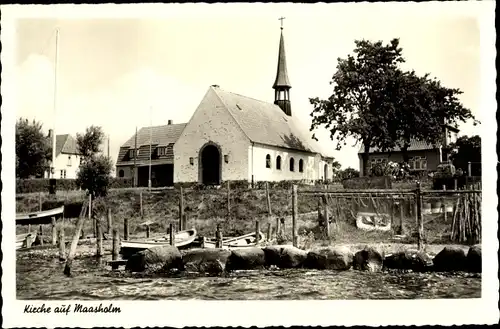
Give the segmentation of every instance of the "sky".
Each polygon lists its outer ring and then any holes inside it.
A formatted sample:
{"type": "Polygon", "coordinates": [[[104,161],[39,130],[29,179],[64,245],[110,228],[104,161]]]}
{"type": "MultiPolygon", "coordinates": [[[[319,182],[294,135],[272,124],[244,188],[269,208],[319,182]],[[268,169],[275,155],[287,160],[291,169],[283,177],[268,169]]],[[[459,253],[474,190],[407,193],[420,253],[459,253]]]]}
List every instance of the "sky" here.
{"type": "MultiPolygon", "coordinates": [[[[17,99],[16,116],[42,121],[45,131],[55,126],[56,134],[84,132],[89,125],[101,125],[110,138],[110,154],[115,161],[120,145],[133,135],[136,127],[166,124],[169,119],[175,123],[188,122],[210,85],[216,84],[226,90],[272,103],[274,95],[272,87],[276,73],[280,25],[279,17],[284,16],[284,33],[288,72],[292,87],[291,91],[292,111],[306,126],[310,127],[311,97],[327,98],[332,90],[330,83],[339,57],[344,58],[354,50],[354,40],[388,41],[399,37],[405,60],[404,68],[413,69],[420,74],[430,73],[448,87],[463,90],[460,101],[480,119],[480,55],[480,23],[473,11],[448,10],[457,3],[450,2],[448,7],[442,4],[435,8],[416,3],[403,5],[389,4],[352,3],[321,6],[310,5],[264,6],[228,6],[224,12],[205,5],[203,10],[179,10],[167,5],[160,7],[154,16],[132,15],[117,18],[96,10],[83,18],[73,15],[59,15],[18,19],[15,32],[16,46],[15,63],[17,99]],[[56,46],[56,28],[59,28],[56,97],[54,91],[56,46]]],[[[319,140],[344,167],[359,168],[358,148],[352,140],[338,152],[326,129],[315,132],[319,140]]],[[[482,129],[469,123],[460,125],[462,135],[480,134],[482,129]]]]}

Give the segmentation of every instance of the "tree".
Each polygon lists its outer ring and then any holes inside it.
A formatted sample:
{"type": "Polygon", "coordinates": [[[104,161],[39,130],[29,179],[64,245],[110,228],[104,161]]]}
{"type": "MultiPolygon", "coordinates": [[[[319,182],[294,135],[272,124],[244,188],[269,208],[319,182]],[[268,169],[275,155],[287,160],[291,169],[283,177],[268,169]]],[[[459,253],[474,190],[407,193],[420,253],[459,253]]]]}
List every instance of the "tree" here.
{"type": "Polygon", "coordinates": [[[450,158],[453,164],[457,169],[461,169],[464,173],[468,171],[468,162],[474,163],[476,164],[471,166],[472,176],[481,176],[481,166],[479,165],[481,161],[481,137],[477,135],[471,136],[473,137],[463,136],[459,137],[456,142],[450,145],[453,150],[450,156],[450,158]]]}
{"type": "Polygon", "coordinates": [[[334,160],[333,159],[332,166],[332,176],[333,178],[338,177],[341,168],[341,164],[338,161],[334,160]]]}
{"type": "Polygon", "coordinates": [[[339,178],[342,180],[358,177],[359,177],[359,171],[350,167],[347,168],[343,170],[340,170],[339,174],[339,178]]]}
{"type": "Polygon", "coordinates": [[[332,79],[333,93],[327,100],[321,100],[317,97],[309,99],[313,106],[311,131],[320,126],[330,130],[330,138],[337,140],[337,150],[341,149],[341,145],[346,145],[346,139],[354,136],[356,143],[361,142],[364,148],[362,156],[364,176],[367,174],[369,149],[376,146],[382,150],[388,150],[394,147],[394,143],[390,138],[388,123],[389,116],[394,112],[394,104],[387,101],[390,93],[393,89],[394,77],[397,73],[398,64],[404,62],[399,45],[399,39],[393,39],[388,45],[384,45],[380,42],[373,43],[369,41],[355,41],[354,56],[348,55],[347,59],[338,58],[337,70],[332,79]]]}
{"type": "Polygon", "coordinates": [[[77,146],[82,155],[82,161],[79,168],[76,183],[94,197],[106,196],[111,177],[110,175],[113,168],[113,164],[110,157],[99,154],[100,150],[100,147],[104,141],[105,135],[101,127],[95,126],[88,127],[85,134],[77,134],[77,146]]]}
{"type": "Polygon", "coordinates": [[[30,123],[28,119],[20,118],[16,124],[16,143],[15,147],[16,151],[16,177],[21,178],[38,177],[43,176],[44,171],[48,168],[52,150],[50,139],[45,136],[42,130],[42,124],[34,120],[30,123]]]}
{"type": "Polygon", "coordinates": [[[337,149],[341,149],[341,144],[346,145],[346,137],[353,137],[363,144],[363,174],[368,175],[368,159],[370,147],[374,147],[384,152],[389,152],[398,146],[403,151],[404,163],[408,162],[407,150],[413,139],[433,144],[440,143],[443,138],[445,124],[457,127],[459,121],[465,121],[471,118],[475,120],[470,111],[462,106],[457,97],[462,91],[443,87],[438,80],[429,78],[428,74],[422,77],[417,76],[414,71],[406,72],[399,68],[399,64],[404,62],[398,39],[394,39],[384,47],[381,42],[356,41],[355,56],[348,55],[347,59],[338,59],[337,71],[332,78],[333,93],[326,101],[311,97],[310,101],[314,108],[311,114],[313,118],[311,129],[324,125],[337,140],[337,149]]]}

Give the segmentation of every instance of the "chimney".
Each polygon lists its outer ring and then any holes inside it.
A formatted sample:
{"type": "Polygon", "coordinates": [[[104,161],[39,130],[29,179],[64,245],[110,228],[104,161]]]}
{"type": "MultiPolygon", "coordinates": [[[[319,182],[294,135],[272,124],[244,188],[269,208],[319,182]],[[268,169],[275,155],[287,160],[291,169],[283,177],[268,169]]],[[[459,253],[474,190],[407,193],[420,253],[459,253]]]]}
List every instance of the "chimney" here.
{"type": "Polygon", "coordinates": [[[53,138],[53,130],[51,129],[49,129],[48,133],[48,137],[51,138],[53,138]]]}
{"type": "Polygon", "coordinates": [[[168,120],[168,125],[172,125],[173,121],[172,120],[168,120]]]}
{"type": "Polygon", "coordinates": [[[219,88],[219,85],[215,84],[211,86],[214,88],[219,88]]]}

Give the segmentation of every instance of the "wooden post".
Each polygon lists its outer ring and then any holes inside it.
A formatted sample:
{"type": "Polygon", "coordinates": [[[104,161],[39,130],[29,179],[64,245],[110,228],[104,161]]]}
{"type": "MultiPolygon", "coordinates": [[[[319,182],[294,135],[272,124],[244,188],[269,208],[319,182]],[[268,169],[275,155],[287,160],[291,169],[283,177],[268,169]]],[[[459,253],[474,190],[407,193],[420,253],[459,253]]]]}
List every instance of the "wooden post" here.
{"type": "Polygon", "coordinates": [[[39,211],[42,211],[42,192],[39,192],[39,211]]]}
{"type": "Polygon", "coordinates": [[[319,225],[324,224],[323,213],[323,207],[324,209],[323,203],[323,199],[320,195],[320,197],[318,197],[318,204],[317,208],[318,216],[318,223],[319,225]]]}
{"type": "Polygon", "coordinates": [[[447,223],[447,212],[445,200],[444,198],[441,198],[442,208],[443,215],[444,221],[444,223],[447,223]]]}
{"type": "Polygon", "coordinates": [[[101,221],[96,219],[97,224],[96,227],[97,238],[96,241],[96,256],[98,257],[102,257],[103,255],[102,236],[102,230],[101,221]]]}
{"type": "Polygon", "coordinates": [[[79,218],[77,222],[76,227],[72,241],[69,253],[67,258],[65,267],[64,272],[65,275],[70,276],[71,274],[71,266],[76,250],[81,231],[85,220],[85,216],[84,215],[80,217],[79,218]]]}
{"type": "Polygon", "coordinates": [[[268,182],[266,181],[265,185],[266,195],[267,206],[268,212],[268,216],[271,217],[272,215],[271,203],[270,199],[269,186],[268,182]]]}
{"type": "Polygon", "coordinates": [[[258,246],[258,243],[260,239],[260,224],[258,220],[255,223],[256,227],[255,225],[255,238],[256,246],[258,246]]]}
{"type": "Polygon", "coordinates": [[[298,247],[297,230],[296,223],[298,215],[298,200],[297,189],[297,185],[293,185],[292,190],[292,243],[294,247],[298,247]]]}
{"type": "Polygon", "coordinates": [[[468,176],[471,177],[472,176],[471,171],[472,173],[471,167],[471,163],[469,160],[468,165],[468,176]]]}
{"type": "Polygon", "coordinates": [[[124,217],[124,240],[128,240],[129,238],[129,224],[127,216],[125,219],[124,217]]]}
{"type": "Polygon", "coordinates": [[[422,250],[423,248],[423,240],[424,230],[423,226],[422,207],[422,202],[421,193],[420,182],[417,182],[416,196],[416,207],[417,225],[418,231],[417,240],[417,244],[418,250],[422,250]]]}
{"type": "Polygon", "coordinates": [[[39,226],[39,233],[40,237],[39,242],[40,240],[40,245],[42,246],[44,241],[43,240],[43,227],[41,223],[39,226]]]}
{"type": "Polygon", "coordinates": [[[62,224],[59,231],[59,258],[62,262],[63,261],[66,259],[65,250],[65,238],[64,227],[62,224]]]}
{"type": "Polygon", "coordinates": [[[327,238],[330,237],[330,228],[329,217],[328,198],[327,194],[325,193],[323,196],[323,202],[324,212],[323,210],[324,216],[325,234],[327,238]]]}
{"type": "Polygon", "coordinates": [[[183,224],[184,212],[184,200],[183,189],[184,188],[180,187],[180,191],[179,206],[179,228],[180,230],[184,230],[185,228],[183,224]]]}
{"type": "Polygon", "coordinates": [[[454,182],[454,190],[457,190],[458,188],[458,181],[455,177],[454,182]]]}
{"type": "Polygon", "coordinates": [[[281,231],[283,236],[287,235],[286,234],[286,225],[285,218],[281,218],[281,231]]]}
{"type": "Polygon", "coordinates": [[[150,225],[146,225],[146,238],[150,238],[150,225]]]}
{"type": "Polygon", "coordinates": [[[91,219],[92,207],[92,196],[93,195],[89,194],[88,212],[88,218],[91,219]]]}
{"type": "Polygon", "coordinates": [[[404,216],[404,199],[401,199],[399,204],[400,210],[400,214],[399,225],[398,229],[397,234],[402,235],[404,230],[403,228],[404,216]]]}
{"type": "Polygon", "coordinates": [[[442,190],[445,191],[446,191],[446,186],[444,183],[442,186],[442,190]]]}
{"type": "Polygon", "coordinates": [[[29,235],[25,238],[25,242],[26,248],[31,248],[33,242],[34,242],[32,237],[33,236],[29,235]]]}
{"type": "Polygon", "coordinates": [[[143,211],[143,193],[144,192],[140,191],[140,216],[142,219],[144,214],[143,211]]]}
{"type": "Polygon", "coordinates": [[[270,241],[272,238],[272,226],[270,222],[268,223],[267,234],[267,241],[270,241]]]}
{"type": "Polygon", "coordinates": [[[120,243],[120,237],[118,229],[114,229],[113,231],[113,235],[112,254],[112,260],[117,260],[119,255],[120,243]]]}
{"type": "Polygon", "coordinates": [[[57,233],[56,222],[56,218],[54,217],[51,218],[52,238],[52,245],[55,246],[57,245],[57,233]]]}
{"type": "Polygon", "coordinates": [[[229,220],[231,216],[229,215],[231,214],[230,209],[230,183],[231,182],[227,181],[227,219],[229,220]]]}
{"type": "Polygon", "coordinates": [[[391,230],[394,235],[395,231],[395,227],[394,229],[395,223],[395,218],[394,214],[395,210],[395,202],[394,197],[391,197],[390,208],[390,216],[391,226],[391,230]]]}
{"type": "Polygon", "coordinates": [[[184,213],[183,215],[182,222],[182,230],[186,230],[187,228],[187,214],[184,213]]]}
{"type": "Polygon", "coordinates": [[[169,226],[170,244],[171,246],[175,246],[175,237],[174,224],[170,223],[169,226]]]}
{"type": "Polygon", "coordinates": [[[107,213],[107,221],[108,235],[111,236],[112,234],[112,225],[113,227],[112,220],[111,210],[108,206],[107,213]]]}
{"type": "Polygon", "coordinates": [[[281,222],[280,220],[277,216],[276,221],[276,236],[280,235],[281,233],[281,224],[280,226],[281,222]]]}
{"type": "Polygon", "coordinates": [[[222,232],[220,228],[220,227],[219,223],[217,226],[216,233],[216,248],[222,248],[222,244],[223,240],[222,232]]]}

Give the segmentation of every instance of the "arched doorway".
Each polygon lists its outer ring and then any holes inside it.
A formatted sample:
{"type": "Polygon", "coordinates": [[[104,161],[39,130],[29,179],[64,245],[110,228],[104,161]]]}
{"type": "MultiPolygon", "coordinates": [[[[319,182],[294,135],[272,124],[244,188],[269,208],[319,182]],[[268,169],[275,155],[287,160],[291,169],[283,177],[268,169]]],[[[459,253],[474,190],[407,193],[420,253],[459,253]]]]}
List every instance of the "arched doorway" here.
{"type": "Polygon", "coordinates": [[[220,185],[220,174],[221,170],[220,165],[221,159],[220,152],[217,146],[212,144],[209,144],[202,148],[201,155],[201,182],[205,185],[220,185]]]}

